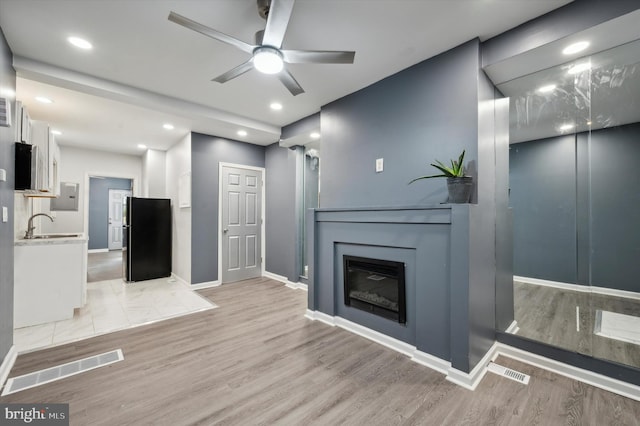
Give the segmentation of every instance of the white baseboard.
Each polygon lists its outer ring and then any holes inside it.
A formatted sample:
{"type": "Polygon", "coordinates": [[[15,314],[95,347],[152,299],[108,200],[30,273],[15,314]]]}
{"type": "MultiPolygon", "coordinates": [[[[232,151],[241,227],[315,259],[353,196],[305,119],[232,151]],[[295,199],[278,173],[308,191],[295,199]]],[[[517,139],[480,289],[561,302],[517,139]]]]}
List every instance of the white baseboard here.
{"type": "Polygon", "coordinates": [[[176,273],[171,273],[171,278],[184,285],[190,288],[191,288],[191,284],[181,277],[175,274],[176,273]]]}
{"type": "Polygon", "coordinates": [[[334,317],[323,313],[318,311],[314,311],[307,309],[305,315],[306,318],[319,321],[331,326],[335,326],[336,325],[334,317]]]}
{"type": "Polygon", "coordinates": [[[469,390],[475,390],[475,389],[487,372],[487,366],[494,357],[498,347],[498,342],[494,342],[494,343],[484,356],[469,373],[464,372],[451,367],[448,369],[446,380],[450,381],[469,390]]]}
{"type": "Polygon", "coordinates": [[[528,284],[538,285],[585,293],[591,293],[609,296],[627,298],[636,300],[640,300],[640,293],[603,287],[582,285],[560,282],[528,277],[514,276],[514,281],[519,281],[528,284]]]}
{"type": "Polygon", "coordinates": [[[331,326],[338,326],[342,328],[411,357],[411,360],[446,375],[446,380],[473,391],[485,376],[489,362],[502,355],[567,377],[635,400],[640,401],[640,386],[628,383],[531,353],[497,342],[496,341],[470,373],[463,372],[452,367],[450,362],[418,350],[413,346],[342,318],[307,309],[305,315],[307,319],[319,321],[331,326]]]}
{"type": "Polygon", "coordinates": [[[220,280],[206,282],[195,284],[191,284],[184,279],[172,272],[171,278],[184,285],[191,290],[197,290],[215,287],[222,285],[220,280]]]}
{"type": "Polygon", "coordinates": [[[18,354],[17,350],[15,345],[12,345],[5,357],[3,361],[0,365],[0,389],[2,389],[15,362],[18,354]]]}
{"type": "Polygon", "coordinates": [[[286,277],[266,271],[263,272],[263,277],[272,279],[278,281],[283,282],[288,288],[301,290],[308,291],[308,285],[303,283],[298,282],[296,283],[289,281],[286,277]]]}
{"type": "Polygon", "coordinates": [[[103,248],[105,249],[90,249],[87,251],[89,254],[94,253],[102,253],[109,252],[109,249],[107,248],[103,248]]]}
{"type": "Polygon", "coordinates": [[[510,325],[505,331],[505,333],[515,334],[519,331],[519,327],[516,320],[513,320],[513,321],[510,325]]]}
{"type": "Polygon", "coordinates": [[[606,376],[570,365],[500,343],[498,343],[497,351],[492,359],[493,361],[499,354],[566,377],[624,396],[640,402],[640,386],[635,385],[606,376]]]}
{"type": "Polygon", "coordinates": [[[401,353],[410,357],[412,357],[414,352],[416,351],[416,347],[376,331],[340,317],[335,316],[334,319],[335,325],[349,331],[362,337],[364,337],[377,343],[401,353]]]}
{"type": "Polygon", "coordinates": [[[212,281],[195,284],[190,284],[189,287],[192,290],[197,290],[215,287],[217,287],[221,285],[221,281],[219,280],[214,280],[216,281],[212,281]]]}

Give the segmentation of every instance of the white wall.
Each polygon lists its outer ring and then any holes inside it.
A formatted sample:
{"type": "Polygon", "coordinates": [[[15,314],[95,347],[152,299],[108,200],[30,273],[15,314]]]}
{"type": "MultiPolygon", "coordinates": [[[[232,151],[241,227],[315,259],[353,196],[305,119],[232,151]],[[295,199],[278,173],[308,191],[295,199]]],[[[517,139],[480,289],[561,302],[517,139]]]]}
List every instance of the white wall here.
{"type": "Polygon", "coordinates": [[[152,198],[166,198],[166,153],[163,151],[148,149],[142,159],[142,196],[152,198]]]}
{"type": "MultiPolygon", "coordinates": [[[[65,146],[60,146],[61,158],[59,168],[60,182],[68,182],[79,183],[79,208],[77,212],[68,212],[64,211],[52,212],[55,217],[55,222],[51,223],[48,219],[41,220],[36,233],[64,232],[88,232],[88,223],[85,223],[85,209],[88,204],[88,184],[89,176],[98,176],[128,178],[133,180],[134,195],[139,196],[142,179],[142,158],[138,156],[127,155],[65,146]]],[[[41,210],[34,207],[34,211],[41,211],[49,214],[49,200],[43,200],[41,210]]]]}
{"type": "Polygon", "coordinates": [[[32,215],[33,207],[33,198],[25,198],[22,192],[16,192],[14,195],[14,224],[15,238],[19,239],[24,237],[27,227],[28,218],[32,215]]]}
{"type": "Polygon", "coordinates": [[[183,280],[190,284],[191,282],[191,208],[178,208],[179,192],[179,177],[183,174],[191,171],[191,133],[167,151],[166,156],[166,196],[171,199],[172,209],[173,232],[172,269],[173,273],[183,280]]]}

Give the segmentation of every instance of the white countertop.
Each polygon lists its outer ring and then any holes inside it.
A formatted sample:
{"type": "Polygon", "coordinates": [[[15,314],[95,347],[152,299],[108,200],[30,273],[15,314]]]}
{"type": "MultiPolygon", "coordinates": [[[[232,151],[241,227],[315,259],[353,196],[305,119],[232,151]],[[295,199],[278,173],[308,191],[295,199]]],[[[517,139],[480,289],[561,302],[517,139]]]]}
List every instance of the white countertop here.
{"type": "Polygon", "coordinates": [[[45,234],[51,236],[60,235],[64,235],[65,237],[42,238],[26,239],[22,238],[14,240],[14,245],[17,246],[45,245],[73,244],[81,244],[87,242],[88,240],[87,236],[83,233],[52,233],[50,234],[45,234]],[[73,235],[75,236],[67,236],[66,235],[73,235]]]}

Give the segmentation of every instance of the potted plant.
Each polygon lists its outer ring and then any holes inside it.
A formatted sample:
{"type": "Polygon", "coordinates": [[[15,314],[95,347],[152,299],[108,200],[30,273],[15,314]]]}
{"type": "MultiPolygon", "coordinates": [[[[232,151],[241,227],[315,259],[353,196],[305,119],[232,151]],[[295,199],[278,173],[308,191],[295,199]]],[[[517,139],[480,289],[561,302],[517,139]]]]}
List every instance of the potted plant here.
{"type": "Polygon", "coordinates": [[[463,163],[465,154],[465,150],[463,150],[457,161],[452,159],[450,167],[437,160],[431,165],[443,173],[439,174],[419,177],[409,182],[410,184],[419,180],[426,179],[443,177],[447,177],[447,187],[449,196],[447,201],[450,203],[468,203],[470,198],[473,186],[473,182],[472,177],[464,175],[465,169],[463,163]]]}

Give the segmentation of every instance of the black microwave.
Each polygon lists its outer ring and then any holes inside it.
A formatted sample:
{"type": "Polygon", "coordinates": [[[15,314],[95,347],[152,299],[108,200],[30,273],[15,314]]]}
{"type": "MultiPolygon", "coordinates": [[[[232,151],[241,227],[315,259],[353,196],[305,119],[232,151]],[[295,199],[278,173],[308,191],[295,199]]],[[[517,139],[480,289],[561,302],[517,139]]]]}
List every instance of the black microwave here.
{"type": "Polygon", "coordinates": [[[36,189],[37,175],[37,148],[36,146],[24,143],[15,143],[15,190],[29,190],[36,189]]]}

